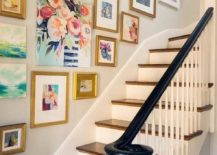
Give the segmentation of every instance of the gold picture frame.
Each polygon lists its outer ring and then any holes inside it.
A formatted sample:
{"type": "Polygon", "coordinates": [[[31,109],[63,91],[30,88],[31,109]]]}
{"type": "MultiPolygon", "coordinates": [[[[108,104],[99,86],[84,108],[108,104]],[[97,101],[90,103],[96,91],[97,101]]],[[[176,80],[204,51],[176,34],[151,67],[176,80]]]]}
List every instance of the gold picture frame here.
{"type": "Polygon", "coordinates": [[[117,48],[117,40],[118,39],[109,37],[101,36],[97,35],[99,36],[96,36],[96,46],[95,59],[95,63],[97,66],[101,66],[114,67],[116,66],[116,62],[117,48]]]}
{"type": "Polygon", "coordinates": [[[119,23],[119,2],[120,4],[119,0],[110,0],[111,3],[105,2],[101,0],[94,0],[94,15],[94,28],[97,29],[110,32],[118,33],[119,23]],[[101,8],[103,4],[102,4],[99,2],[106,3],[111,6],[112,10],[110,10],[110,14],[112,14],[112,18],[111,16],[103,16],[101,8]],[[112,4],[117,6],[116,7],[112,6],[112,4]],[[113,8],[117,8],[115,9],[113,11],[113,8]],[[98,4],[100,3],[101,5],[98,4]],[[100,13],[102,14],[97,14],[100,13]],[[100,21],[101,19],[101,23],[100,21]],[[108,24],[109,22],[109,26],[108,24]],[[112,27],[113,25],[113,29],[112,27]],[[117,13],[114,13],[115,12],[117,13]],[[117,19],[114,19],[115,18],[117,19]]]}
{"type": "Polygon", "coordinates": [[[69,80],[69,73],[65,72],[43,72],[33,71],[31,77],[32,81],[31,86],[31,104],[30,123],[30,127],[33,128],[49,126],[54,125],[64,124],[68,122],[68,96],[69,86],[68,88],[69,80]]]}
{"type": "Polygon", "coordinates": [[[121,15],[121,41],[134,44],[138,44],[139,40],[139,26],[140,22],[139,21],[139,17],[125,12],[122,12],[121,15]],[[129,24],[131,21],[131,25],[129,28],[129,24]]]}
{"type": "Polygon", "coordinates": [[[157,4],[156,0],[150,0],[150,3],[152,3],[147,5],[147,6],[144,4],[142,4],[134,0],[129,0],[129,9],[138,13],[148,16],[152,18],[156,18],[156,2],[157,4]],[[152,11],[150,12],[148,8],[153,8],[151,9],[152,11]]]}
{"type": "Polygon", "coordinates": [[[73,77],[74,78],[73,83],[73,98],[74,100],[87,99],[93,98],[97,97],[97,73],[82,73],[74,72],[73,77]]]}
{"type": "Polygon", "coordinates": [[[16,153],[20,153],[25,151],[26,139],[26,124],[24,123],[20,124],[17,124],[4,126],[0,126],[0,141],[1,139],[0,146],[0,154],[3,155],[11,155],[16,153]]]}
{"type": "Polygon", "coordinates": [[[24,19],[26,18],[26,0],[0,0],[0,15],[5,16],[17,18],[24,19]]]}

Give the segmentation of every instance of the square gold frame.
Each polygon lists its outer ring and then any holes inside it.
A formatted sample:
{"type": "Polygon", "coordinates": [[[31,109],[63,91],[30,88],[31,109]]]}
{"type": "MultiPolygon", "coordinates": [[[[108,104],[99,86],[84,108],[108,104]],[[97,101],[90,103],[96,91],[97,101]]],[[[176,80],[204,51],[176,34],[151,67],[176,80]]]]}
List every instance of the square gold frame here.
{"type": "Polygon", "coordinates": [[[139,28],[140,30],[139,25],[140,27],[140,22],[139,17],[125,12],[122,12],[121,15],[121,41],[134,44],[138,44],[139,40],[139,28]],[[123,36],[123,22],[124,16],[129,16],[137,19],[138,21],[138,31],[137,34],[138,32],[138,37],[137,42],[129,41],[124,39],[123,36]]]}
{"type": "Polygon", "coordinates": [[[14,13],[2,10],[2,4],[4,0],[0,0],[0,15],[5,16],[17,18],[24,19],[26,18],[26,0],[20,0],[21,4],[20,5],[21,9],[20,7],[21,11],[21,13],[14,13]]]}
{"type": "Polygon", "coordinates": [[[93,17],[94,21],[94,24],[93,25],[95,29],[97,29],[110,32],[118,33],[119,29],[119,6],[120,0],[117,0],[117,13],[116,17],[117,15],[116,26],[116,30],[106,28],[97,26],[97,6],[98,8],[97,4],[97,0],[94,0],[94,19],[93,17]]]}
{"type": "Polygon", "coordinates": [[[74,78],[73,83],[73,98],[74,100],[87,99],[93,98],[97,97],[97,81],[98,83],[97,75],[98,77],[97,73],[84,73],[74,72],[73,77],[74,78]],[[92,80],[93,84],[92,82],[93,90],[90,92],[86,92],[84,93],[80,92],[80,84],[81,80],[92,80]]]}
{"type": "Polygon", "coordinates": [[[0,146],[0,154],[3,155],[11,155],[16,153],[20,153],[25,151],[26,141],[26,124],[24,123],[20,124],[17,124],[4,126],[0,126],[0,141],[1,139],[0,146]],[[4,151],[4,153],[2,149],[3,143],[2,144],[3,137],[3,132],[8,130],[12,130],[15,129],[21,129],[21,135],[20,144],[20,148],[14,149],[8,150],[10,151],[4,151]]]}
{"type": "Polygon", "coordinates": [[[31,77],[32,80],[31,85],[31,102],[30,123],[30,127],[33,128],[49,126],[56,125],[64,124],[68,122],[68,102],[69,82],[69,73],[65,72],[45,72],[33,71],[31,77]],[[54,76],[66,76],[66,97],[65,110],[66,108],[65,115],[65,119],[61,121],[59,121],[47,123],[36,124],[35,121],[35,87],[36,77],[37,75],[54,76]]]}
{"type": "Polygon", "coordinates": [[[129,0],[129,5],[130,3],[129,8],[129,9],[136,12],[150,17],[155,18],[156,18],[156,0],[154,0],[154,7],[153,14],[151,14],[149,13],[134,7],[133,6],[133,0],[129,0]]]}
{"type": "Polygon", "coordinates": [[[116,66],[116,62],[117,48],[117,40],[116,38],[112,38],[103,36],[96,36],[96,44],[95,59],[95,65],[100,66],[114,67],[116,66]],[[100,40],[104,40],[114,42],[114,63],[102,63],[98,61],[99,57],[99,42],[100,40]]]}

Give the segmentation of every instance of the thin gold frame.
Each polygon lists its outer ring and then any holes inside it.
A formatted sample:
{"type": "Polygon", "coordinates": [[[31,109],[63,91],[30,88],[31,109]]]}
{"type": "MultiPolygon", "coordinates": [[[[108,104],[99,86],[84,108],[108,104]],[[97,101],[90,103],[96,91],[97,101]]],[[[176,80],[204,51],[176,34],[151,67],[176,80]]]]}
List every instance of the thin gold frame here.
{"type": "Polygon", "coordinates": [[[116,38],[112,38],[98,35],[97,37],[96,35],[96,45],[95,60],[95,65],[100,66],[114,67],[116,66],[116,62],[117,48],[117,40],[116,38]],[[114,62],[112,63],[105,63],[99,62],[99,44],[100,40],[104,40],[114,42],[114,62]]]}
{"type": "Polygon", "coordinates": [[[139,31],[140,27],[139,29],[140,24],[139,17],[125,12],[122,12],[121,15],[121,41],[134,44],[138,44],[139,40],[139,31]],[[136,18],[138,21],[138,33],[137,31],[138,35],[138,38],[136,42],[125,40],[123,37],[123,22],[124,16],[129,16],[133,18],[136,18]]]}
{"type": "Polygon", "coordinates": [[[94,0],[94,28],[97,29],[110,32],[118,33],[119,29],[118,31],[119,25],[119,21],[118,23],[119,19],[119,2],[120,4],[119,0],[117,0],[117,16],[116,25],[116,29],[115,30],[111,29],[98,26],[97,25],[97,8],[98,8],[97,4],[97,0],[94,0]]]}
{"type": "Polygon", "coordinates": [[[16,13],[14,13],[2,10],[2,4],[4,0],[0,0],[0,15],[11,17],[23,19],[27,18],[26,17],[26,0],[20,0],[21,4],[21,7],[20,5],[21,9],[21,13],[20,14],[16,13]]]}
{"type": "Polygon", "coordinates": [[[97,75],[98,77],[97,73],[86,73],[74,72],[73,77],[74,78],[73,83],[73,98],[74,100],[87,99],[93,98],[97,97],[97,84],[98,82],[97,75]],[[81,79],[85,79],[92,80],[93,82],[92,87],[93,85],[93,90],[89,93],[80,93],[80,83],[81,79]]]}
{"type": "Polygon", "coordinates": [[[31,104],[30,121],[30,127],[33,128],[49,126],[55,125],[64,124],[68,122],[68,98],[69,86],[68,88],[69,80],[69,73],[65,72],[43,72],[33,71],[31,77],[32,81],[31,86],[31,104]],[[35,91],[36,77],[37,75],[54,76],[65,76],[66,78],[66,97],[65,110],[66,108],[65,115],[65,119],[61,121],[52,122],[36,124],[35,121],[35,91]]]}
{"type": "Polygon", "coordinates": [[[155,18],[156,18],[156,0],[154,0],[154,7],[153,14],[146,12],[142,10],[138,9],[134,7],[133,6],[133,0],[129,0],[130,6],[129,4],[129,9],[136,12],[150,17],[155,18]]]}
{"type": "Polygon", "coordinates": [[[0,154],[3,155],[11,155],[16,153],[20,153],[25,151],[26,141],[26,124],[24,123],[20,124],[18,124],[3,126],[0,127],[0,141],[1,139],[0,146],[0,154]],[[8,150],[9,151],[3,151],[2,149],[3,141],[2,143],[3,137],[3,132],[8,130],[12,130],[15,129],[21,129],[21,135],[20,144],[20,148],[8,150]]]}

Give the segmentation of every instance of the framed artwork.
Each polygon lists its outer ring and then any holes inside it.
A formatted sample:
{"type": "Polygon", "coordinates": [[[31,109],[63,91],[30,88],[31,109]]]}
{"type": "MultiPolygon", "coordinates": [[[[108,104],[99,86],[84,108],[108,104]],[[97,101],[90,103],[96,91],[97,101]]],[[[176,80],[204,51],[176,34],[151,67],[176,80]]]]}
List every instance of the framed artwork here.
{"type": "Polygon", "coordinates": [[[165,3],[171,6],[176,8],[180,8],[180,0],[160,0],[160,1],[165,3]]]}
{"type": "Polygon", "coordinates": [[[97,36],[96,39],[96,62],[95,62],[97,66],[104,66],[115,67],[116,65],[116,55],[117,47],[116,42],[118,41],[114,38],[111,38],[103,36],[97,36]]]}
{"type": "Polygon", "coordinates": [[[26,77],[27,76],[26,69],[26,64],[16,64],[0,63],[0,99],[5,98],[21,98],[26,97],[26,84],[27,86],[26,77]]]}
{"type": "Polygon", "coordinates": [[[26,18],[26,0],[0,0],[0,15],[12,17],[24,19],[26,18]]]}
{"type": "Polygon", "coordinates": [[[77,67],[90,67],[91,63],[91,49],[92,27],[92,6],[81,2],[69,0],[65,1],[61,0],[37,0],[37,25],[36,29],[37,35],[36,64],[42,66],[54,66],[77,67]]]}
{"type": "Polygon", "coordinates": [[[26,58],[27,49],[26,48],[26,27],[24,26],[17,26],[9,24],[0,23],[0,57],[4,57],[19,58],[26,58]]]}
{"type": "Polygon", "coordinates": [[[119,13],[119,0],[95,0],[94,2],[95,8],[95,12],[94,27],[97,29],[103,30],[105,31],[114,32],[118,33],[118,29],[119,13]]]}
{"type": "Polygon", "coordinates": [[[125,42],[131,43],[138,44],[139,34],[139,17],[123,12],[122,11],[121,18],[122,16],[121,27],[121,40],[125,42]]]}
{"type": "Polygon", "coordinates": [[[25,151],[26,139],[26,124],[23,123],[23,124],[10,125],[6,126],[0,126],[0,154],[3,155],[10,155],[23,152],[25,151]]]}
{"type": "Polygon", "coordinates": [[[129,7],[130,5],[130,10],[132,10],[139,13],[143,14],[150,17],[155,18],[156,16],[156,0],[129,0],[130,4],[129,7]]]}
{"type": "Polygon", "coordinates": [[[33,71],[32,74],[32,79],[31,106],[31,114],[30,118],[31,120],[30,124],[31,128],[48,126],[53,125],[55,125],[67,123],[68,119],[68,91],[69,73],[61,72],[39,72],[33,71]]]}
{"type": "Polygon", "coordinates": [[[79,73],[75,72],[73,78],[74,76],[73,89],[73,99],[77,100],[78,99],[82,99],[95,98],[97,95],[97,74],[95,73],[79,73]]]}

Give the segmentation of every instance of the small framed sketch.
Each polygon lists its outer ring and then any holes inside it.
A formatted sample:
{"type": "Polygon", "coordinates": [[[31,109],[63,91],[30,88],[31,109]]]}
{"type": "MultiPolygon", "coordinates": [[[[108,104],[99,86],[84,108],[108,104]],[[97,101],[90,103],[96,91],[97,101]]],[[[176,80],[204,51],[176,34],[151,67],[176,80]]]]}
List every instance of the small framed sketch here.
{"type": "Polygon", "coordinates": [[[95,73],[81,73],[75,72],[73,78],[74,78],[73,87],[73,99],[77,100],[80,99],[84,99],[95,98],[97,95],[97,74],[95,73]]]}
{"type": "Polygon", "coordinates": [[[139,13],[143,14],[150,17],[155,18],[156,16],[156,0],[129,0],[130,4],[129,7],[130,5],[130,10],[132,10],[139,13]]]}
{"type": "Polygon", "coordinates": [[[26,18],[26,0],[0,0],[0,15],[12,17],[24,19],[26,18]]]}
{"type": "Polygon", "coordinates": [[[121,27],[121,40],[126,42],[131,43],[138,44],[139,34],[139,17],[123,12],[122,11],[121,18],[122,16],[121,27]]]}
{"type": "Polygon", "coordinates": [[[95,12],[94,27],[97,29],[103,30],[105,31],[116,32],[117,34],[118,30],[119,12],[119,0],[95,0],[94,2],[95,8],[95,12]]]}
{"type": "Polygon", "coordinates": [[[31,88],[32,86],[31,99],[31,117],[30,115],[31,122],[30,124],[31,128],[55,125],[67,123],[68,119],[68,89],[69,73],[61,72],[38,72],[34,71],[33,73],[32,71],[32,81],[31,88]]]}
{"type": "Polygon", "coordinates": [[[10,125],[6,126],[1,126],[0,129],[0,154],[3,155],[10,155],[23,152],[25,151],[26,137],[26,124],[23,123],[23,124],[10,125]]]}
{"type": "Polygon", "coordinates": [[[180,8],[180,0],[160,0],[160,1],[165,3],[171,6],[176,8],[180,8]]]}
{"type": "Polygon", "coordinates": [[[96,39],[96,62],[95,62],[97,66],[102,66],[115,67],[116,65],[116,53],[117,47],[116,42],[117,42],[115,38],[111,38],[103,36],[97,36],[96,39]]]}

